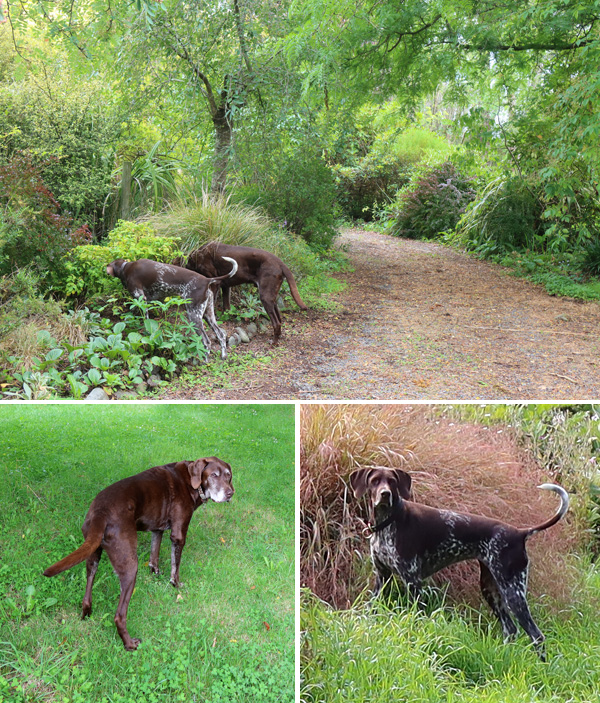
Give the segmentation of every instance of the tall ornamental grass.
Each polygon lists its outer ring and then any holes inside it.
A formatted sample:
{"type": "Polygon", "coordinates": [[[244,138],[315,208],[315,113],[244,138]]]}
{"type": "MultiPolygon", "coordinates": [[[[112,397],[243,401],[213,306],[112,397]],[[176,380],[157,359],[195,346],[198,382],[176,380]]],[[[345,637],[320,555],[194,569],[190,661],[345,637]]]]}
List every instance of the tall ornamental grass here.
{"type": "Polygon", "coordinates": [[[260,209],[243,203],[235,203],[225,196],[203,192],[202,197],[190,203],[176,203],[168,210],[147,219],[157,234],[180,238],[182,252],[188,254],[207,243],[214,241],[232,245],[260,248],[271,252],[283,260],[297,276],[306,275],[317,267],[317,258],[301,238],[277,227],[260,209]]]}

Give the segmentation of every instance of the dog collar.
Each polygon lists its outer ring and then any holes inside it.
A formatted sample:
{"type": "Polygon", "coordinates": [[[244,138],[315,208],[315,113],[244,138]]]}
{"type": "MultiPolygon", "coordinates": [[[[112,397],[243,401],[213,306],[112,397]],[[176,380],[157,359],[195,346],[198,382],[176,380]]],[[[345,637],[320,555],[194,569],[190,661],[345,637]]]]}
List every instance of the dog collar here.
{"type": "Polygon", "coordinates": [[[392,511],[389,516],[380,522],[374,525],[368,523],[361,533],[367,538],[371,538],[375,534],[381,531],[396,521],[399,515],[399,502],[395,501],[392,506],[392,511]]]}

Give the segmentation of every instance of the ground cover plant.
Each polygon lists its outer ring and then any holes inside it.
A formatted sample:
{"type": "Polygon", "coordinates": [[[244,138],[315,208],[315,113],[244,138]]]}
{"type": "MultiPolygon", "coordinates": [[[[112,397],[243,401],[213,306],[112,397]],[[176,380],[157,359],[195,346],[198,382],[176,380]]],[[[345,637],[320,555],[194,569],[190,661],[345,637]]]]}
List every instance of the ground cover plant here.
{"type": "Polygon", "coordinates": [[[0,492],[2,540],[0,575],[0,699],[17,703],[40,701],[107,701],[118,703],[146,700],[252,701],[270,703],[294,700],[294,412],[292,405],[79,405],[47,404],[5,406],[0,414],[2,485],[0,492]],[[113,622],[120,587],[107,559],[102,558],[94,589],[94,612],[88,621],[79,620],[86,568],[80,565],[51,580],[41,576],[42,570],[81,544],[81,524],[93,497],[104,486],[157,464],[215,454],[232,464],[235,494],[230,504],[209,503],[195,511],[181,563],[182,588],[178,592],[168,583],[169,541],[166,535],[161,556],[163,575],[151,578],[148,569],[150,533],[138,533],[139,573],[128,616],[128,628],[143,640],[137,652],[125,652],[113,622]]]}
{"type": "MultiPolygon", "coordinates": [[[[318,256],[299,238],[279,228],[256,208],[232,203],[223,197],[205,195],[193,205],[180,205],[143,222],[120,221],[101,243],[80,245],[71,249],[45,277],[36,276],[32,269],[23,269],[1,280],[0,295],[6,305],[0,317],[0,356],[4,369],[0,378],[0,397],[38,399],[67,396],[79,399],[98,386],[110,397],[147,393],[192,368],[200,378],[203,364],[210,363],[221,374],[228,366],[209,357],[200,336],[185,314],[182,300],[175,298],[160,302],[133,301],[118,280],[106,274],[106,265],[119,257],[129,260],[144,258],[167,262],[213,240],[262,248],[278,254],[293,270],[308,305],[316,308],[326,304],[327,295],[341,286],[328,274],[345,266],[343,255],[318,256]]],[[[217,313],[221,321],[231,321],[235,324],[269,321],[254,286],[244,286],[233,290],[233,309],[217,313]]],[[[290,296],[285,285],[280,294],[284,300],[290,296]]]]}
{"type": "Polygon", "coordinates": [[[600,654],[600,632],[594,620],[600,594],[600,575],[596,564],[599,478],[596,463],[600,424],[594,407],[520,406],[473,406],[439,407],[314,405],[303,407],[301,418],[301,581],[304,588],[301,605],[302,701],[370,700],[383,701],[395,697],[418,700],[531,700],[549,701],[560,700],[586,701],[598,685],[598,674],[591,662],[600,654]],[[346,478],[354,468],[379,465],[405,468],[413,475],[414,499],[434,506],[478,513],[523,526],[534,524],[542,515],[551,515],[555,506],[541,497],[535,485],[551,479],[571,492],[571,510],[563,523],[531,540],[528,547],[531,562],[529,598],[533,614],[548,639],[549,664],[540,664],[525,637],[505,646],[496,620],[480,602],[477,569],[461,563],[441,573],[423,611],[407,603],[398,592],[367,607],[371,572],[367,540],[360,535],[367,515],[350,495],[346,478]]]}

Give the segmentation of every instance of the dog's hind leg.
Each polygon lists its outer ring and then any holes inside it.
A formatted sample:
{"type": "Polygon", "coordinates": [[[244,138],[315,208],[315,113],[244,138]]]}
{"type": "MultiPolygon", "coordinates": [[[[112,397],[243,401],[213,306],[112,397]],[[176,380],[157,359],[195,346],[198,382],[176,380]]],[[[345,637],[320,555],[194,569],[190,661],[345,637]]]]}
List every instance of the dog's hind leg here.
{"type": "Polygon", "coordinates": [[[489,606],[500,622],[502,629],[505,641],[511,640],[515,638],[517,633],[517,628],[512,619],[509,611],[506,606],[498,589],[498,587],[490,571],[484,563],[480,561],[480,585],[482,594],[489,606]]]}
{"type": "Polygon", "coordinates": [[[82,619],[91,615],[92,609],[92,589],[94,580],[98,567],[99,561],[103,551],[103,547],[99,547],[86,559],[86,575],[87,577],[86,588],[82,605],[82,619]]]}
{"type": "Polygon", "coordinates": [[[263,294],[259,287],[259,294],[261,302],[270,320],[273,327],[273,331],[275,340],[279,338],[281,334],[281,329],[282,321],[281,314],[277,305],[276,293],[273,300],[269,295],[263,294]]]}
{"type": "Polygon", "coordinates": [[[526,599],[528,569],[526,554],[519,568],[515,570],[513,565],[513,575],[509,578],[505,578],[502,573],[498,574],[492,571],[501,596],[506,604],[510,609],[518,622],[529,636],[538,655],[542,661],[546,660],[544,644],[545,637],[532,618],[526,599]]]}
{"type": "Polygon", "coordinates": [[[206,302],[199,305],[190,305],[186,306],[187,315],[189,320],[195,325],[197,332],[202,338],[207,354],[210,354],[211,343],[204,326],[203,315],[204,317],[204,311],[206,307],[206,302]]]}
{"type": "Polygon", "coordinates": [[[134,525],[132,530],[118,534],[118,540],[116,534],[111,540],[111,534],[105,537],[107,544],[106,551],[120,583],[120,597],[114,620],[118,631],[126,650],[135,650],[140,643],[139,639],[131,637],[127,629],[126,623],[128,607],[135,585],[137,575],[138,563],[136,550],[137,546],[137,533],[134,525]]]}
{"type": "Polygon", "coordinates": [[[163,530],[152,530],[151,546],[151,550],[149,562],[149,567],[151,572],[158,575],[160,573],[159,568],[159,560],[160,548],[163,534],[163,530]]]}

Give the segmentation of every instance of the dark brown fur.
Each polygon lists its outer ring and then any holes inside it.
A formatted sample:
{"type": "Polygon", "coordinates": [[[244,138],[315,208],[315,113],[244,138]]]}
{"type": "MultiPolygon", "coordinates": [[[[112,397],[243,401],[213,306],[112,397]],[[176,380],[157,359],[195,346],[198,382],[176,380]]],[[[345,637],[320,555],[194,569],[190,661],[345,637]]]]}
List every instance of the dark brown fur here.
{"type": "Polygon", "coordinates": [[[295,280],[291,271],[280,259],[270,252],[254,248],[211,242],[196,250],[190,254],[185,265],[189,269],[208,277],[220,276],[227,271],[222,258],[226,256],[235,259],[239,268],[233,277],[221,281],[224,311],[230,307],[230,287],[252,282],[258,288],[260,299],[272,323],[275,338],[280,337],[282,320],[277,304],[277,299],[284,277],[288,282],[292,296],[302,311],[307,309],[299,294],[295,280]]]}
{"type": "Polygon", "coordinates": [[[229,501],[234,492],[231,481],[231,466],[215,456],[192,461],[182,461],[152,468],[112,484],[100,492],[92,502],[82,527],[85,541],[81,547],[44,571],[44,576],[54,576],[86,560],[87,584],[82,606],[82,618],[89,616],[92,611],[92,585],[104,549],[120,581],[121,595],[114,620],[126,650],[135,650],[141,640],[130,637],[126,625],[127,609],[135,584],[138,568],[137,549],[137,531],[152,531],[150,570],[158,575],[159,552],[163,532],[170,528],[172,545],[171,562],[171,583],[179,588],[179,566],[191,516],[200,505],[210,499],[220,502],[229,501]]]}

